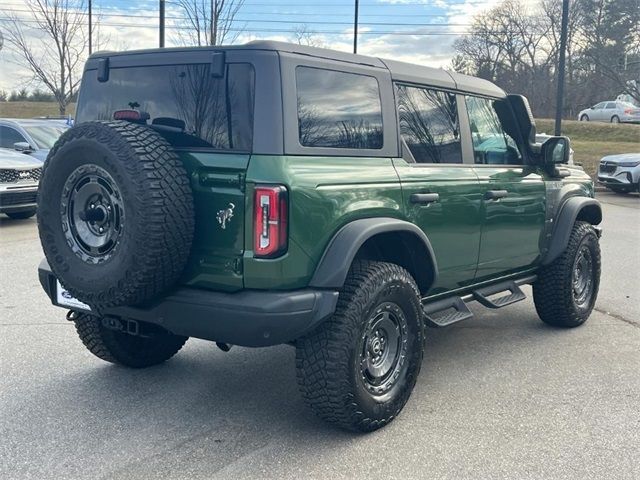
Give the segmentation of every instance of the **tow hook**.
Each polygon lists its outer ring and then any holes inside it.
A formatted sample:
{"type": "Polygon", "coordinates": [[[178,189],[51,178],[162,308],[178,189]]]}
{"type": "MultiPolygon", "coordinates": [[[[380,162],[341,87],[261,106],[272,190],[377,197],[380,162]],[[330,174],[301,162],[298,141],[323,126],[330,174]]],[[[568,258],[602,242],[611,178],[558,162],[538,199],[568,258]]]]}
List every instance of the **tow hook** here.
{"type": "Polygon", "coordinates": [[[75,321],[78,317],[79,316],[78,312],[71,310],[69,310],[66,315],[66,319],[69,321],[75,321]]]}
{"type": "Polygon", "coordinates": [[[216,342],[217,347],[224,352],[229,352],[232,346],[226,343],[218,342],[216,342]]]}

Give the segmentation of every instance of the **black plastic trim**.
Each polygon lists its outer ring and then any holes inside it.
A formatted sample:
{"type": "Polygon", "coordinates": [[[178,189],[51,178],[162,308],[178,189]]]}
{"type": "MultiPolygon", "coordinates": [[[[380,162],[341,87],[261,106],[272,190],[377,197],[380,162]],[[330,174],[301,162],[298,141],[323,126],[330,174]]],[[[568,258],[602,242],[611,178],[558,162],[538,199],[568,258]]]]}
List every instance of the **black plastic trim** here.
{"type": "MultiPolygon", "coordinates": [[[[265,291],[247,290],[236,293],[216,292],[190,288],[180,288],[158,301],[135,307],[118,307],[102,310],[96,314],[103,316],[108,315],[154,324],[176,334],[247,347],[258,347],[276,345],[293,341],[312,330],[335,311],[339,293],[334,290],[307,289],[291,291],[265,291]]],[[[56,305],[56,280],[47,263],[44,259],[38,268],[40,283],[52,302],[56,305]]]]}
{"type": "Polygon", "coordinates": [[[602,214],[600,202],[592,198],[586,197],[570,197],[562,206],[555,222],[556,226],[550,241],[548,250],[542,261],[542,265],[547,265],[560,256],[567,247],[573,226],[578,216],[583,209],[588,208],[594,208],[596,212],[596,216],[590,220],[593,225],[598,225],[602,219],[602,214]]]}
{"type": "Polygon", "coordinates": [[[406,221],[388,217],[379,217],[356,220],[346,225],[338,231],[329,244],[314,273],[309,286],[315,288],[342,288],[350,267],[361,246],[369,239],[381,233],[400,232],[407,232],[417,237],[422,243],[426,249],[428,258],[423,259],[429,266],[431,270],[427,276],[431,280],[429,285],[418,285],[423,294],[436,282],[438,274],[436,259],[431,243],[425,233],[415,225],[406,221]]]}

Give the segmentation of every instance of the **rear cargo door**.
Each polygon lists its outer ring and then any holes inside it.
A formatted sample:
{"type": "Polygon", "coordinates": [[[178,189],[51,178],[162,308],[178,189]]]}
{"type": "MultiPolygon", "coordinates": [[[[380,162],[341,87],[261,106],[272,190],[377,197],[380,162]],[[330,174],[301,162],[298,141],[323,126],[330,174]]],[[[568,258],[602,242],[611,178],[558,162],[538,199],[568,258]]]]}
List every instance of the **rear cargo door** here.
{"type": "Polygon", "coordinates": [[[195,235],[188,264],[181,283],[201,288],[232,291],[243,289],[242,258],[244,241],[245,175],[252,149],[255,72],[253,64],[228,52],[203,52],[122,55],[110,57],[107,71],[87,69],[83,77],[76,122],[122,119],[146,125],[164,137],[181,157],[190,179],[195,205],[195,235]]]}
{"type": "Polygon", "coordinates": [[[195,205],[196,223],[194,241],[189,262],[183,278],[184,283],[202,288],[233,291],[243,288],[242,257],[244,250],[245,196],[245,174],[250,158],[248,154],[212,153],[184,152],[180,154],[190,175],[195,205]]]}

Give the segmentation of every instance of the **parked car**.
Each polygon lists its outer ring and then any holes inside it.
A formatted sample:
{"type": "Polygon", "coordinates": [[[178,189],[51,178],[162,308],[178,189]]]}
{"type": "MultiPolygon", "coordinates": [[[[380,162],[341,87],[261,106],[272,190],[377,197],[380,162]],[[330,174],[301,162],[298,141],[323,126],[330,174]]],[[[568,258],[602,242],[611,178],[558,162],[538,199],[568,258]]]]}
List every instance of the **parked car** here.
{"type": "Polygon", "coordinates": [[[53,145],[64,131],[70,128],[66,120],[56,119],[0,119],[0,148],[12,149],[26,153],[44,162],[49,152],[53,145]]]}
{"type": "Polygon", "coordinates": [[[618,101],[605,101],[597,104],[592,107],[583,110],[579,112],[578,117],[579,121],[598,121],[616,123],[640,123],[640,108],[635,106],[631,103],[618,101]]]}
{"type": "MultiPolygon", "coordinates": [[[[540,145],[540,146],[549,139],[554,138],[553,136],[545,133],[536,133],[535,138],[536,143],[540,145]]],[[[573,148],[570,148],[569,158],[568,163],[568,165],[574,165],[574,152],[573,148]]]]}
{"type": "Polygon", "coordinates": [[[626,154],[619,154],[606,156],[601,159],[598,171],[598,182],[615,192],[622,193],[640,191],[640,153],[630,153],[626,154]]]}
{"type": "Polygon", "coordinates": [[[42,172],[42,162],[33,157],[7,149],[0,149],[0,212],[14,219],[26,219],[36,214],[36,201],[38,185],[42,172]]]}
{"type": "Polygon", "coordinates": [[[39,279],[52,303],[66,309],[88,351],[106,361],[136,368],[162,363],[178,352],[190,336],[215,341],[225,352],[233,345],[259,347],[280,344],[295,345],[298,382],[304,400],[320,417],[343,428],[364,431],[379,429],[396,418],[410,397],[423,361],[426,327],[443,327],[473,318],[469,301],[497,310],[526,298],[521,286],[531,283],[536,311],[543,322],[558,327],[576,327],[588,320],[597,296],[600,276],[599,224],[603,216],[591,179],[581,168],[568,166],[569,144],[567,137],[553,137],[540,145],[535,143],[535,124],[525,97],[508,94],[488,81],[433,68],[336,51],[261,40],[234,47],[189,48],[94,54],[85,65],[74,127],[62,136],[42,175],[37,222],[46,259],[39,266],[39,279]]]}

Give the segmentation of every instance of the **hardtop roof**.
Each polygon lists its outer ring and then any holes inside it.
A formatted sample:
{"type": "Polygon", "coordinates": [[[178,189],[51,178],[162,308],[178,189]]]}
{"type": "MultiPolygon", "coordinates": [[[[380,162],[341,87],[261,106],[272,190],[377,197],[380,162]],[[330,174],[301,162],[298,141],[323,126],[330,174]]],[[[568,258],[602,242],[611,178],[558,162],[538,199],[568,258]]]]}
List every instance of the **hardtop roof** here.
{"type": "Polygon", "coordinates": [[[269,40],[255,40],[241,45],[193,47],[182,47],[135,50],[119,52],[103,51],[92,54],[90,59],[125,55],[146,54],[162,54],[199,51],[244,50],[263,50],[290,53],[315,57],[378,68],[388,69],[393,80],[404,82],[428,85],[494,97],[505,97],[505,92],[493,83],[486,80],[449,71],[443,69],[352,53],[323,48],[269,40]]]}

